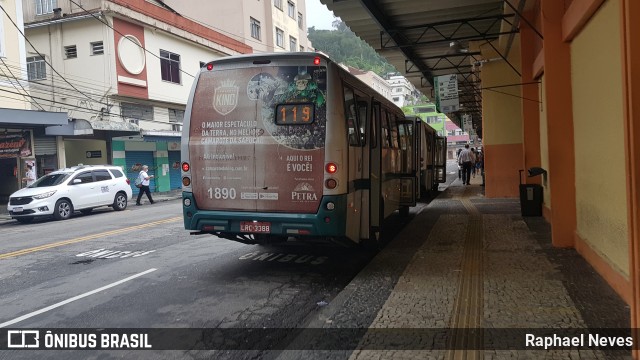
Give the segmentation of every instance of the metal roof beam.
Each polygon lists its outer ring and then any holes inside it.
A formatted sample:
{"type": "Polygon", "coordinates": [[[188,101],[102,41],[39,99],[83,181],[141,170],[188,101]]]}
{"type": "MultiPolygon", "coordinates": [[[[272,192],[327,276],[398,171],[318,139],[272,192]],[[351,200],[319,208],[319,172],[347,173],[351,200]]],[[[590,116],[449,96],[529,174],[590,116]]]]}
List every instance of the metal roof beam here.
{"type": "MultiPolygon", "coordinates": [[[[370,15],[373,20],[385,31],[381,33],[381,44],[382,42],[382,34],[390,29],[394,28],[394,26],[379,7],[376,1],[372,0],[360,0],[362,5],[370,15]]],[[[414,65],[418,67],[423,74],[428,79],[433,77],[433,76],[428,66],[418,60],[418,57],[414,51],[414,50],[410,48],[401,48],[402,52],[407,59],[411,60],[414,65]]],[[[395,43],[401,45],[407,45],[408,43],[406,37],[396,34],[389,34],[395,43]]]]}
{"type": "Polygon", "coordinates": [[[426,45],[443,42],[494,39],[502,35],[506,35],[520,32],[515,29],[508,31],[500,31],[499,24],[503,20],[510,24],[507,18],[515,16],[512,14],[503,14],[499,15],[477,18],[470,18],[458,19],[423,25],[386,30],[387,34],[392,38],[385,41],[383,32],[381,32],[381,49],[391,49],[405,46],[411,46],[426,45]],[[388,45],[392,39],[399,35],[408,40],[407,33],[418,29],[424,29],[413,41],[405,42],[402,44],[396,42],[396,45],[388,45]],[[440,38],[435,40],[421,41],[429,33],[436,33],[440,38]],[[459,34],[462,29],[475,31],[475,35],[467,35],[459,34]],[[451,32],[450,29],[437,29],[440,27],[458,24],[457,28],[451,32]],[[483,21],[485,22],[490,21],[489,25],[481,23],[483,21]]]}

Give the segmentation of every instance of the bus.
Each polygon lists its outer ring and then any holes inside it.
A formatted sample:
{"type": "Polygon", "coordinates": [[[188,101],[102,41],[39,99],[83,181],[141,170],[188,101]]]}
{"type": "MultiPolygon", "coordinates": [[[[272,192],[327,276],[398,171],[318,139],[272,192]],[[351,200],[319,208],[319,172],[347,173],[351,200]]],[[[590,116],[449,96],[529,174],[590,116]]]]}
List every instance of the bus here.
{"type": "Polygon", "coordinates": [[[414,132],[416,122],[407,120],[399,108],[325,56],[315,53],[268,53],[226,57],[207,63],[196,76],[185,111],[181,146],[182,196],[184,227],[194,234],[212,234],[218,237],[250,244],[320,240],[343,244],[379,243],[384,220],[396,211],[406,213],[416,202],[420,161],[425,160],[414,132]]]}
{"type": "Polygon", "coordinates": [[[446,182],[446,158],[447,156],[446,137],[438,135],[437,130],[430,126],[421,116],[405,115],[407,120],[413,127],[415,146],[420,157],[419,162],[416,166],[418,170],[416,177],[416,187],[417,198],[425,197],[431,194],[437,193],[440,183],[446,182]]]}

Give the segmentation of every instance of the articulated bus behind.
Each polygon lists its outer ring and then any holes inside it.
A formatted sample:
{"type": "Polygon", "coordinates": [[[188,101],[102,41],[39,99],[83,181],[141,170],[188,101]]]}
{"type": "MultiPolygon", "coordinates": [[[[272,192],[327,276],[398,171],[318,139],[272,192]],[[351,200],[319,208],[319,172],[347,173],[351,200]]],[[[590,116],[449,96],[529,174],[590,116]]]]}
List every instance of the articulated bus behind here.
{"type": "Polygon", "coordinates": [[[275,53],[221,58],[211,62],[202,68],[195,80],[185,112],[182,140],[183,211],[185,229],[246,243],[278,242],[293,238],[300,240],[324,239],[336,242],[359,243],[367,239],[378,240],[383,220],[395,211],[415,204],[415,194],[402,193],[409,177],[415,185],[416,167],[409,164],[417,159],[416,146],[408,146],[403,114],[399,108],[326,57],[311,53],[275,53]]]}

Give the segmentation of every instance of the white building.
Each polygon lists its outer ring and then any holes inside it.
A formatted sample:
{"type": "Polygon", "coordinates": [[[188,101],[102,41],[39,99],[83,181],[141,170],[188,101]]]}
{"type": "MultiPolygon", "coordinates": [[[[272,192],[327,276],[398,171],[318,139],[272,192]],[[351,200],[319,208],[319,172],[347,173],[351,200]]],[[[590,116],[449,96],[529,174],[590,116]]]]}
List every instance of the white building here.
{"type": "Polygon", "coordinates": [[[67,126],[47,129],[47,134],[63,136],[61,152],[65,154],[59,165],[110,163],[128,168],[130,178],[135,177],[140,164],[148,164],[156,176],[151,190],[164,191],[181,187],[179,143],[182,119],[194,76],[205,63],[213,59],[234,54],[252,53],[251,47],[189,18],[180,15],[158,0],[33,0],[25,3],[24,15],[27,37],[36,49],[27,44],[26,54],[27,68],[33,94],[46,99],[46,108],[67,111],[74,121],[67,126]]]}
{"type": "Polygon", "coordinates": [[[387,81],[391,88],[391,99],[397,106],[401,107],[415,104],[416,99],[415,94],[416,93],[415,88],[404,76],[396,75],[388,77],[387,81]]]}
{"type": "Polygon", "coordinates": [[[363,82],[375,90],[380,94],[387,99],[391,101],[392,99],[391,91],[392,89],[389,83],[384,79],[372,71],[365,71],[349,66],[344,67],[352,74],[358,78],[363,82]]]}
{"type": "Polygon", "coordinates": [[[312,51],[307,35],[306,18],[311,15],[306,13],[305,0],[244,0],[222,1],[200,1],[164,0],[164,3],[183,16],[205,24],[231,37],[252,47],[255,52],[306,51],[312,51]]]}
{"type": "Polygon", "coordinates": [[[68,123],[66,112],[51,112],[51,108],[34,97],[27,79],[27,53],[25,48],[23,18],[23,0],[2,0],[0,4],[1,9],[0,14],[0,203],[5,203],[11,193],[29,184],[48,167],[57,165],[56,149],[56,137],[44,135],[48,126],[62,126],[68,123]]]}

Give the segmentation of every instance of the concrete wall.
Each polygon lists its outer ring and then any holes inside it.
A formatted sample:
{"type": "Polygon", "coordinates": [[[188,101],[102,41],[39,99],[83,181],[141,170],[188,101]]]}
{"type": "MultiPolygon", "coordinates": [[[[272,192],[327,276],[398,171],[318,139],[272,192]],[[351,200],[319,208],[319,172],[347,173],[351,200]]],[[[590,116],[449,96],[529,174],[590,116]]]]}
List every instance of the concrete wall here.
{"type": "MultiPolygon", "coordinates": [[[[19,86],[13,78],[23,79],[26,80],[26,57],[24,39],[18,30],[12,23],[12,21],[22,28],[22,0],[6,0],[1,3],[4,9],[10,16],[10,19],[4,12],[0,12],[0,56],[4,62],[0,62],[0,91],[0,108],[23,109],[30,110],[31,106],[22,95],[16,93],[18,92],[23,93],[22,89],[18,90],[19,86]],[[25,72],[21,71],[22,68],[25,72]]],[[[27,81],[22,81],[22,84],[28,92],[29,86],[27,81]]],[[[24,31],[23,27],[20,31],[24,31]]]]}
{"type": "MultiPolygon", "coordinates": [[[[178,104],[186,104],[193,83],[194,77],[200,69],[199,62],[207,62],[225,55],[211,49],[207,49],[192,43],[182,40],[163,32],[160,32],[147,28],[144,35],[146,49],[152,54],[160,55],[160,49],[180,55],[181,75],[181,84],[178,84],[162,80],[159,59],[147,53],[146,56],[146,65],[149,99],[178,104]]],[[[160,115],[157,120],[168,123],[168,113],[165,107],[164,112],[164,116],[160,115]]],[[[152,129],[163,129],[158,127],[144,127],[152,129]]]]}
{"type": "MultiPolygon", "coordinates": [[[[53,99],[58,103],[53,105],[49,102],[41,102],[46,110],[57,111],[68,110],[69,117],[85,119],[91,119],[96,117],[101,108],[105,107],[107,102],[105,94],[113,94],[116,90],[113,74],[115,72],[114,67],[112,48],[112,38],[108,37],[108,28],[93,18],[83,20],[73,21],[27,29],[27,36],[38,50],[55,69],[77,88],[80,92],[74,90],[71,86],[52,71],[50,67],[46,66],[46,79],[30,85],[33,96],[42,98],[53,99]],[[90,42],[103,41],[105,53],[100,55],[91,55],[90,48],[90,42]],[[64,46],[75,45],[77,50],[77,58],[66,59],[64,53],[64,46]]],[[[38,55],[29,47],[27,51],[27,56],[38,55]]]]}
{"type": "Polygon", "coordinates": [[[107,155],[106,142],[101,140],[65,140],[64,143],[67,167],[76,166],[80,164],[87,165],[98,165],[107,164],[107,155]],[[86,152],[92,150],[100,150],[102,157],[98,158],[89,158],[86,156],[86,152]]]}
{"type": "Polygon", "coordinates": [[[607,1],[574,40],[571,45],[573,106],[575,137],[576,187],[577,235],[603,257],[612,267],[625,275],[629,275],[628,240],[626,205],[627,199],[625,161],[623,111],[621,43],[620,4],[616,1],[607,1]]]}

